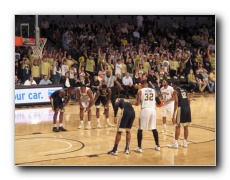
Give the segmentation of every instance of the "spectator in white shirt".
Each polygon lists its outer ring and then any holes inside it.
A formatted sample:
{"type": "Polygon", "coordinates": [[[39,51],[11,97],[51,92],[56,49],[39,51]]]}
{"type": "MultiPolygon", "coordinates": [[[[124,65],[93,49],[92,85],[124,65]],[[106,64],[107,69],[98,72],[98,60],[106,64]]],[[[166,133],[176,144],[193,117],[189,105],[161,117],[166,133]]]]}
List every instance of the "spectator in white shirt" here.
{"type": "Polygon", "coordinates": [[[30,76],[29,79],[27,79],[24,83],[24,85],[37,85],[35,81],[35,79],[34,81],[32,76],[30,76]]]}
{"type": "Polygon", "coordinates": [[[53,70],[53,80],[54,84],[60,84],[61,74],[61,67],[57,64],[59,64],[58,61],[55,61],[55,64],[53,70]]]}
{"type": "Polygon", "coordinates": [[[142,28],[144,18],[142,17],[144,16],[139,15],[139,17],[138,15],[136,19],[137,21],[137,26],[138,28],[142,28]]]}
{"type": "Polygon", "coordinates": [[[122,66],[120,58],[119,60],[118,58],[115,66],[115,76],[117,74],[121,74],[122,66]]]}
{"type": "Polygon", "coordinates": [[[67,64],[67,62],[68,61],[64,60],[62,65],[61,66],[61,79],[62,81],[65,77],[66,72],[69,72],[69,68],[67,64]]]}
{"type": "Polygon", "coordinates": [[[130,94],[132,96],[135,97],[135,89],[133,85],[133,81],[129,74],[130,73],[126,73],[126,77],[125,75],[122,79],[122,86],[124,90],[125,94],[127,97],[128,99],[130,94]]]}
{"type": "Polygon", "coordinates": [[[139,34],[138,29],[136,29],[133,33],[133,37],[137,38],[138,40],[140,37],[140,32],[139,34]]]}
{"type": "Polygon", "coordinates": [[[44,74],[43,79],[40,80],[39,85],[48,85],[53,83],[49,80],[47,75],[45,75],[44,74]]]}
{"type": "Polygon", "coordinates": [[[68,71],[67,73],[66,71],[65,76],[66,77],[61,80],[61,85],[62,83],[64,88],[70,88],[68,87],[72,86],[72,80],[68,77],[70,76],[68,71]]]}

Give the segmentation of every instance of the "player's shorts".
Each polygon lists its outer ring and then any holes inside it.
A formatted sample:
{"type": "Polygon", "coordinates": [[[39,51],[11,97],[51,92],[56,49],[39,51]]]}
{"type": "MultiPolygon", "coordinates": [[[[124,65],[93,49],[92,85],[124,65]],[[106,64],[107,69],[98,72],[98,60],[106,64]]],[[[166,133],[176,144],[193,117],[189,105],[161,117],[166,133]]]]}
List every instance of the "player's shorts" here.
{"type": "Polygon", "coordinates": [[[62,99],[63,98],[59,98],[55,100],[56,99],[50,98],[51,104],[51,106],[54,111],[55,111],[58,107],[60,111],[62,112],[64,111],[61,111],[63,109],[64,105],[62,99]]]}
{"type": "Polygon", "coordinates": [[[99,97],[98,98],[95,103],[96,108],[100,108],[101,103],[104,107],[107,103],[107,100],[103,98],[99,97]]]}
{"type": "Polygon", "coordinates": [[[173,104],[164,105],[162,109],[162,116],[165,117],[166,117],[168,113],[172,119],[173,118],[174,108],[174,103],[171,103],[173,104]]]}
{"type": "Polygon", "coordinates": [[[87,108],[89,106],[89,102],[91,101],[82,101],[81,103],[84,108],[87,108]]]}
{"type": "Polygon", "coordinates": [[[117,131],[120,132],[125,132],[123,131],[130,132],[130,130],[132,127],[135,117],[135,113],[134,109],[130,109],[132,108],[124,110],[123,110],[122,114],[120,118],[120,121],[119,122],[117,131]]]}
{"type": "Polygon", "coordinates": [[[179,107],[177,110],[176,125],[179,126],[186,126],[191,124],[191,110],[189,106],[182,106],[184,107],[179,107]]]}
{"type": "Polygon", "coordinates": [[[145,108],[141,109],[141,110],[139,118],[139,125],[138,125],[140,130],[156,129],[156,113],[155,109],[151,108],[145,108]],[[149,124],[149,129],[148,127],[149,124]]]}

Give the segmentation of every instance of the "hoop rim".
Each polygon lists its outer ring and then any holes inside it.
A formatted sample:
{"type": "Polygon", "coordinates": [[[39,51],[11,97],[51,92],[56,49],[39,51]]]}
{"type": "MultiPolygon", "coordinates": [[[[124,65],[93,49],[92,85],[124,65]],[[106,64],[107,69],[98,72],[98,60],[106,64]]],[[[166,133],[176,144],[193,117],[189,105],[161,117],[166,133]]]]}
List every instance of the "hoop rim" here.
{"type": "MultiPolygon", "coordinates": [[[[23,45],[21,46],[27,47],[36,46],[36,38],[23,38],[23,45]]],[[[46,38],[40,37],[42,38],[39,38],[40,43],[41,41],[45,41],[48,39],[46,38]]]]}

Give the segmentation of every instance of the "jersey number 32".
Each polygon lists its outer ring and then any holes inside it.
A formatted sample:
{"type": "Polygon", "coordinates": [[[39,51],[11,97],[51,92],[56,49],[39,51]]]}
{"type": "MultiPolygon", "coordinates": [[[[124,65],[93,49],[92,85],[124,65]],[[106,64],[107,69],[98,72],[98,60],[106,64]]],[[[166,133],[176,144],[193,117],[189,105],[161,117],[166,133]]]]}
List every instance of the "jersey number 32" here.
{"type": "Polygon", "coordinates": [[[153,93],[145,93],[145,97],[144,100],[147,101],[153,101],[153,93]]]}

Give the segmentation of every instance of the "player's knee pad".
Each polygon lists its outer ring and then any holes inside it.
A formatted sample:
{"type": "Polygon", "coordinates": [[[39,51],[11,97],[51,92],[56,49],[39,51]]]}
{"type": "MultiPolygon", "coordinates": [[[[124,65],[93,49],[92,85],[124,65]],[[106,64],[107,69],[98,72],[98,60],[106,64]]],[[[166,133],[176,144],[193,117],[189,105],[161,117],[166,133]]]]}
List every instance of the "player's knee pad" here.
{"type": "Polygon", "coordinates": [[[61,109],[60,112],[63,113],[66,111],[63,109],[61,109]]]}

